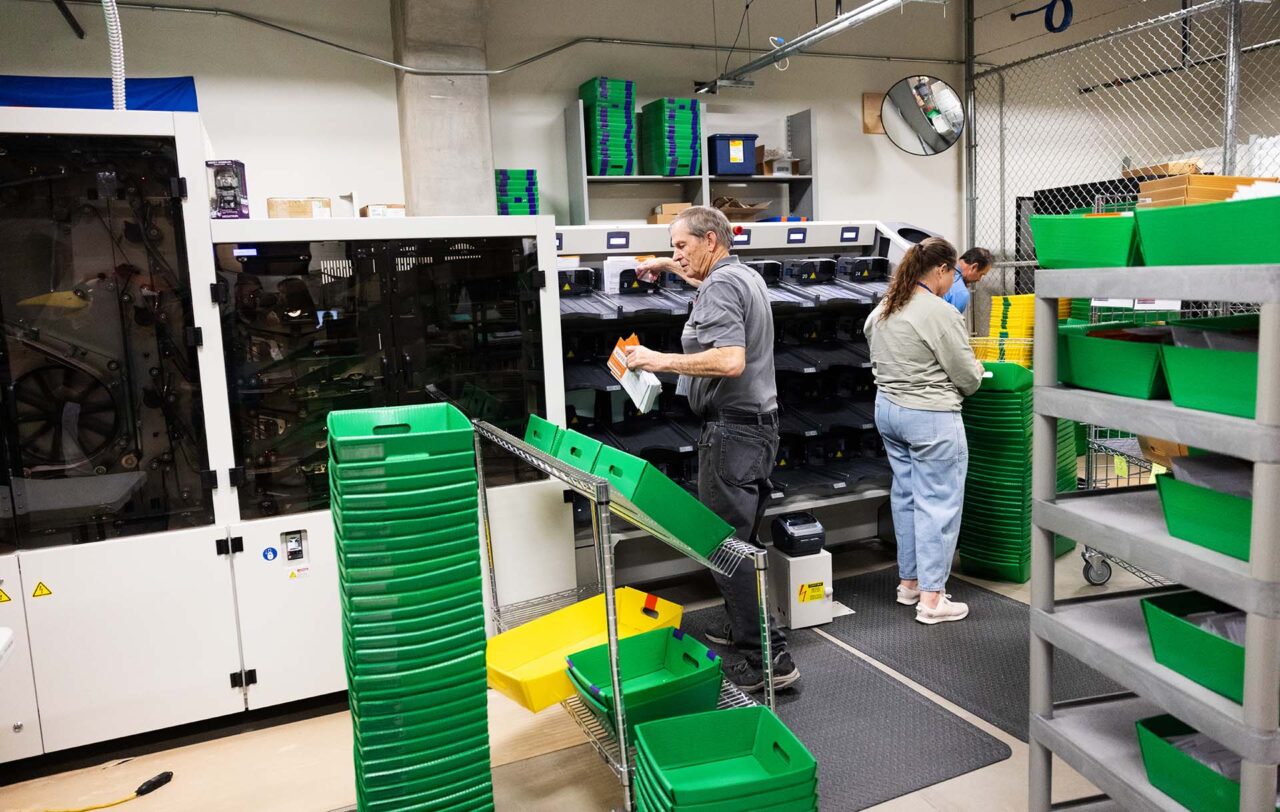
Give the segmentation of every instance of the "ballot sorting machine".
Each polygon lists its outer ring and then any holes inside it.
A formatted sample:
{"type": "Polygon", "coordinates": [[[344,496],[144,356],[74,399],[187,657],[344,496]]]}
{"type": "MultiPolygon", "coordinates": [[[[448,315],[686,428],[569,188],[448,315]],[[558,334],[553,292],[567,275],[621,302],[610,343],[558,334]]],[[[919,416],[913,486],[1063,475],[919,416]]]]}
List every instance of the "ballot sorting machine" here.
{"type": "MultiPolygon", "coordinates": [[[[336,409],[421,402],[432,385],[492,425],[514,428],[533,414],[564,422],[558,297],[541,270],[555,266],[552,217],[497,217],[209,221],[204,133],[197,114],[0,109],[0,232],[6,246],[0,302],[0,626],[14,631],[13,651],[0,677],[0,763],[345,690],[336,553],[328,504],[326,415],[336,409]]],[[[486,461],[497,567],[522,577],[504,579],[503,603],[576,586],[572,516],[561,487],[499,453],[486,461]]]]}
{"type": "MultiPolygon", "coordinates": [[[[781,440],[767,516],[797,510],[821,510],[833,543],[872,539],[885,531],[887,517],[881,515],[891,474],[874,423],[874,390],[868,345],[862,331],[865,319],[887,290],[889,275],[910,245],[930,233],[911,226],[873,221],[744,223],[735,231],[733,253],[765,279],[773,310],[781,440]]],[[[558,270],[567,426],[649,461],[686,489],[696,492],[699,421],[676,391],[677,376],[658,375],[665,388],[654,411],[641,415],[605,367],[605,360],[617,340],[634,332],[646,347],[680,353],[680,335],[696,291],[677,275],[666,274],[654,283],[636,277],[637,257],[671,254],[668,225],[569,226],[557,228],[558,270]]],[[[618,572],[623,584],[649,581],[696,571],[694,564],[655,545],[620,545],[618,572]]],[[[578,498],[575,518],[579,528],[579,574],[588,577],[592,564],[588,506],[578,498]]],[[[636,528],[618,534],[623,541],[646,533],[636,528]]]]}

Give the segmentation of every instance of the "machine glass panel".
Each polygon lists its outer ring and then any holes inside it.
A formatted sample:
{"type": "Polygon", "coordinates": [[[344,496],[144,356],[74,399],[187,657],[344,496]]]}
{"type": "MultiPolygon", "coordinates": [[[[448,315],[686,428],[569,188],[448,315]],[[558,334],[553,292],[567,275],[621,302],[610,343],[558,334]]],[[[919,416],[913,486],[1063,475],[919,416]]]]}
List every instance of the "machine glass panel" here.
{"type": "Polygon", "coordinates": [[[4,470],[0,480],[0,531],[25,547],[89,541],[208,524],[213,521],[202,406],[191,295],[180,206],[175,198],[176,152],[173,139],[136,137],[0,134],[0,324],[0,404],[4,470]]]}
{"type": "MultiPolygon", "coordinates": [[[[225,244],[214,246],[217,269],[226,291],[222,314],[236,464],[245,472],[238,489],[242,519],[325,509],[328,505],[326,418],[330,411],[450,399],[472,417],[486,419],[521,435],[528,413],[544,414],[537,289],[532,286],[534,247],[531,238],[491,238],[483,240],[416,240],[225,244]]],[[[496,455],[485,463],[490,485],[532,478],[528,468],[496,455]]]]}
{"type": "Polygon", "coordinates": [[[388,404],[384,349],[390,344],[383,304],[383,280],[375,253],[366,244],[345,242],[256,243],[215,245],[217,272],[226,292],[221,310],[236,465],[244,471],[238,487],[242,519],[328,508],[326,417],[331,410],[364,408],[388,404]]]}
{"type": "MultiPolygon", "coordinates": [[[[498,237],[396,241],[387,245],[388,261],[392,267],[389,310],[396,348],[393,360],[399,402],[423,402],[442,396],[455,402],[472,419],[482,419],[522,437],[529,414],[545,415],[544,386],[538,286],[534,284],[536,242],[533,238],[498,237]]],[[[518,464],[491,444],[483,444],[488,485],[538,478],[533,467],[518,464]]]]}

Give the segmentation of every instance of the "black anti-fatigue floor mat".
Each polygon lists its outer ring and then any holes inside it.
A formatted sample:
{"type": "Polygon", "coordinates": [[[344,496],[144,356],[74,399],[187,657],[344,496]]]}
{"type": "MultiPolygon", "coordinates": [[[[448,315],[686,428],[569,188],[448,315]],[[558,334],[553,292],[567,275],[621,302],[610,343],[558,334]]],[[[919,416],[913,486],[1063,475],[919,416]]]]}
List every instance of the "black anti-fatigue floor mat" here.
{"type": "MultiPolygon", "coordinates": [[[[839,618],[823,630],[1025,742],[1028,738],[1029,696],[1029,609],[1026,605],[954,577],[946,585],[954,601],[968,603],[971,613],[965,620],[928,626],[914,621],[914,608],[897,604],[893,595],[898,582],[896,566],[835,582],[835,599],[854,610],[854,614],[839,618]]],[[[1125,689],[1066,654],[1055,652],[1054,701],[1061,701],[1119,692],[1125,689]]]]}
{"type": "MultiPolygon", "coordinates": [[[[846,812],[860,810],[1009,758],[1012,751],[1004,744],[808,629],[788,632],[790,650],[802,674],[800,691],[788,690],[778,693],[778,714],[818,759],[820,808],[825,811],[846,812]]],[[[723,609],[718,607],[685,614],[682,627],[702,639],[705,628],[724,621],[723,609]]]]}

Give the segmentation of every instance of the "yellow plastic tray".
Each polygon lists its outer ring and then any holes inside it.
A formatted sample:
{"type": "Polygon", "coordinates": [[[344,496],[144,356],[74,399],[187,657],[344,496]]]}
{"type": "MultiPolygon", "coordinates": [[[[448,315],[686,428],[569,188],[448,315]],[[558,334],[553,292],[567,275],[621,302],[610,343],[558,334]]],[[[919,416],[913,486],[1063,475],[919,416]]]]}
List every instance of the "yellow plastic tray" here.
{"type": "MultiPolygon", "coordinates": [[[[535,713],[572,696],[575,690],[567,675],[565,657],[607,641],[604,595],[597,595],[534,620],[489,639],[487,649],[487,670],[489,685],[535,713]]],[[[664,627],[678,627],[682,617],[682,606],[628,587],[616,590],[619,639],[664,627]]]]}

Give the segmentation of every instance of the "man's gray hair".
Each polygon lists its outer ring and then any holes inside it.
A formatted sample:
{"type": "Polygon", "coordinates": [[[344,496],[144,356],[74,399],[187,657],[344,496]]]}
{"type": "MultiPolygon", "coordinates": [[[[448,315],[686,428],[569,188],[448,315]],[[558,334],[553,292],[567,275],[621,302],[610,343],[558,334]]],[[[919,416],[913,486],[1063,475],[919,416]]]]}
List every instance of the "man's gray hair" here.
{"type": "Polygon", "coordinates": [[[713,233],[717,236],[719,245],[727,250],[731,250],[733,246],[733,228],[726,216],[719,209],[703,206],[694,206],[679,212],[671,225],[681,224],[693,237],[704,238],[708,233],[713,233]]]}

